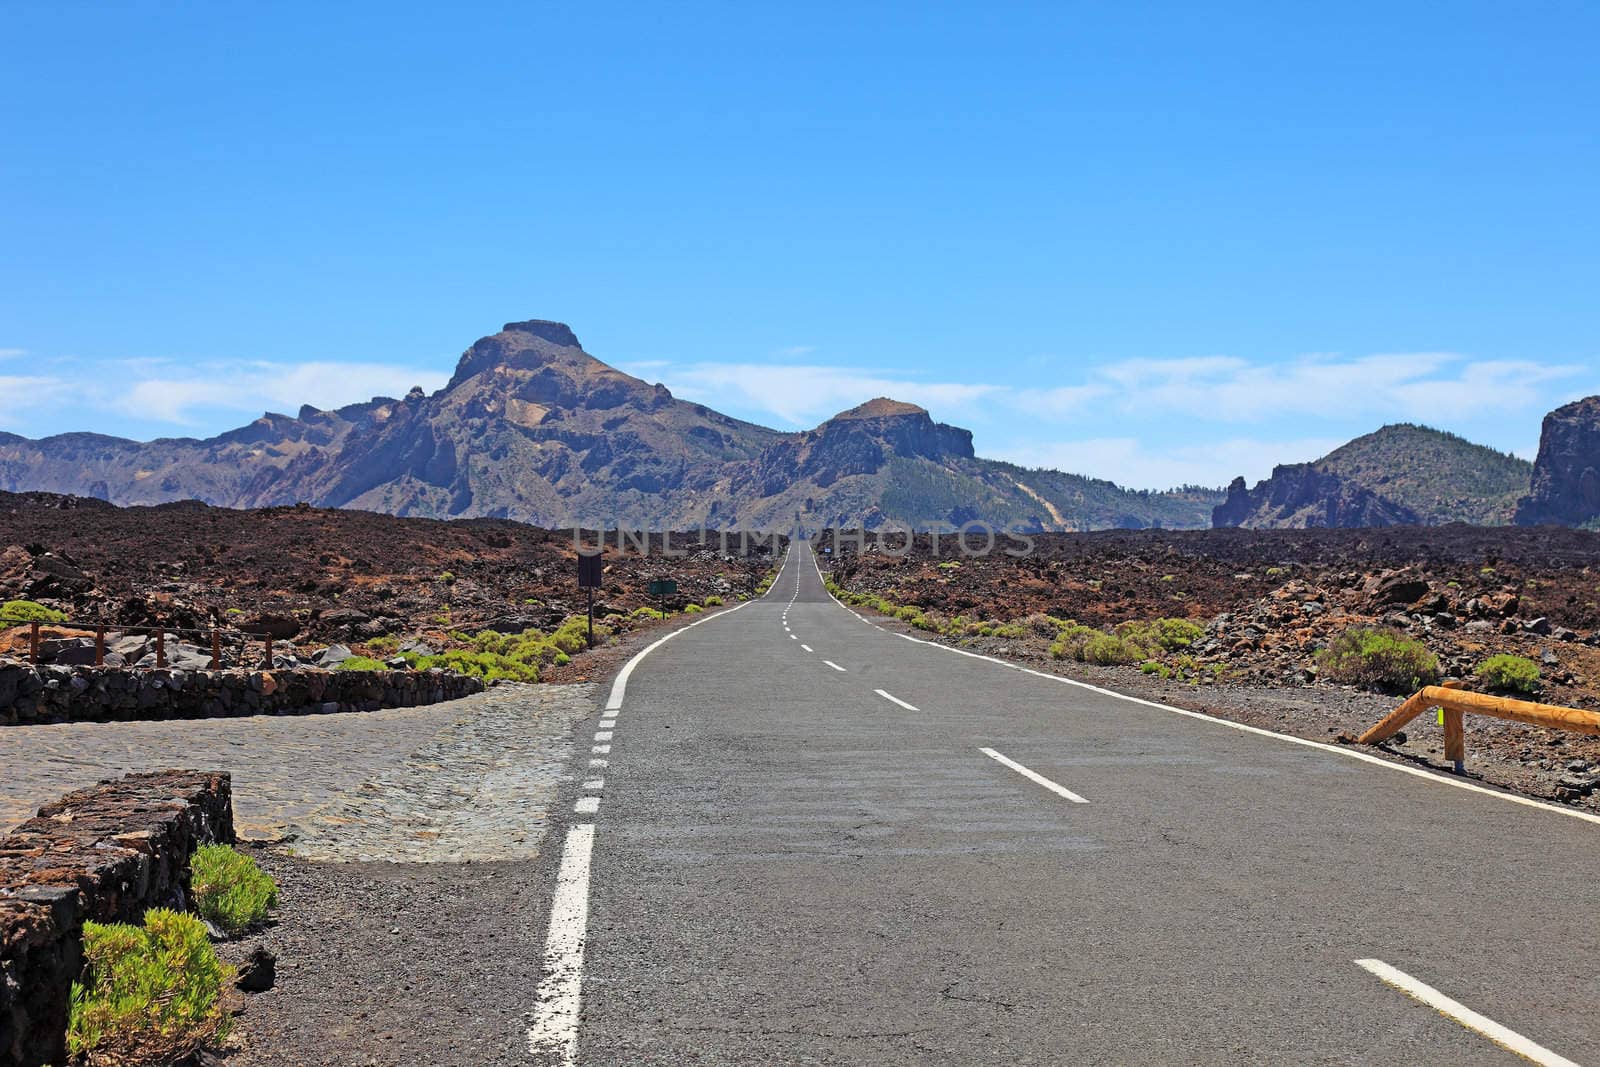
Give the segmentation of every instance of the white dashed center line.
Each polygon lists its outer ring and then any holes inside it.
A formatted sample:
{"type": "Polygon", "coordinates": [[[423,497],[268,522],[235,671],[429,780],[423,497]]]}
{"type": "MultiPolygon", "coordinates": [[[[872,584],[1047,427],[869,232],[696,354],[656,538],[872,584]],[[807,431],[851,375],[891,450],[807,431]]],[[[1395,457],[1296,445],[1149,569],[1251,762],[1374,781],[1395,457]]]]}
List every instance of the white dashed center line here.
{"type": "Polygon", "coordinates": [[[593,796],[586,796],[578,799],[574,805],[574,813],[582,815],[592,815],[598,812],[601,798],[593,796]]]}
{"type": "Polygon", "coordinates": [[[609,755],[611,748],[610,744],[598,744],[591,747],[592,754],[601,755],[609,755]]]}
{"type": "Polygon", "coordinates": [[[917,711],[921,710],[881,689],[877,689],[873,691],[878,695],[903,708],[908,710],[917,711]]]}
{"type": "Polygon", "coordinates": [[[990,748],[980,748],[984,754],[1049,790],[1075,803],[1089,803],[1085,798],[1067,789],[1063,786],[1014,761],[990,748]]]}
{"type": "Polygon", "coordinates": [[[801,645],[802,649],[808,653],[815,651],[808,645],[802,643],[801,645]]]}
{"type": "Polygon", "coordinates": [[[1380,960],[1362,959],[1353,962],[1384,982],[1493,1042],[1543,1067],[1579,1067],[1576,1063],[1468,1008],[1434,988],[1380,960]]]}
{"type": "Polygon", "coordinates": [[[824,660],[823,662],[828,666],[833,669],[840,672],[846,672],[847,669],[830,660],[824,660]]]}
{"type": "Polygon", "coordinates": [[[593,739],[598,742],[607,742],[612,740],[613,735],[613,731],[604,730],[596,732],[593,739]]]}

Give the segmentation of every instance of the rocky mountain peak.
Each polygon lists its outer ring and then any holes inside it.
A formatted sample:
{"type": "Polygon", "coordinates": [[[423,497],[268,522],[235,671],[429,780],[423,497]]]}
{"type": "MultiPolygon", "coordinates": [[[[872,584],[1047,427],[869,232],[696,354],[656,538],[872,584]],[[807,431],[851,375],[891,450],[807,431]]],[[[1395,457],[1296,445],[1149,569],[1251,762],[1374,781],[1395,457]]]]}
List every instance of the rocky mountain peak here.
{"type": "Polygon", "coordinates": [[[452,389],[477,375],[503,367],[526,371],[536,371],[557,367],[582,374],[605,366],[582,350],[574,333],[566,324],[547,320],[528,320],[506,324],[500,332],[480,339],[464,352],[447,389],[452,389]]]}
{"type": "Polygon", "coordinates": [[[927,410],[917,405],[884,397],[878,397],[838,414],[828,421],[834,422],[852,420],[915,416],[931,417],[927,410]]]}
{"type": "Polygon", "coordinates": [[[503,324],[502,332],[513,332],[527,334],[537,337],[556,345],[564,347],[581,348],[581,344],[569,326],[563,323],[550,320],[536,319],[503,324]]]}

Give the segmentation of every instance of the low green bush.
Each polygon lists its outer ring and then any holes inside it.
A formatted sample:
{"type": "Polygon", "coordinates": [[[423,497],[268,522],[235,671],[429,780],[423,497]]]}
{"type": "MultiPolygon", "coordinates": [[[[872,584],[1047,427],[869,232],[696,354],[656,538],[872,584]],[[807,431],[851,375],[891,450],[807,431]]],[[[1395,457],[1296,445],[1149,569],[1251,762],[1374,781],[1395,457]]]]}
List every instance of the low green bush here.
{"type": "Polygon", "coordinates": [[[390,636],[381,636],[367,641],[366,646],[373,651],[383,655],[391,655],[398,651],[400,642],[398,637],[390,636]]]}
{"type": "Polygon", "coordinates": [[[691,603],[686,605],[683,610],[685,614],[690,614],[703,613],[704,608],[697,604],[691,603]]]}
{"type": "Polygon", "coordinates": [[[72,985],[67,1041],[73,1061],[99,1065],[152,1065],[178,1062],[225,1035],[228,1024],[222,993],[232,974],[218,959],[202,922],[192,916],[160,908],[147,911],[142,925],[83,923],[84,979],[72,985]]]}
{"type": "Polygon", "coordinates": [[[725,602],[723,597],[716,595],[710,595],[705,598],[704,603],[705,607],[711,607],[722,606],[725,602]]]}
{"type": "Polygon", "coordinates": [[[67,620],[67,615],[32,601],[22,600],[12,600],[0,605],[0,624],[11,625],[36,621],[42,623],[60,623],[67,620]]]}
{"type": "Polygon", "coordinates": [[[337,665],[336,669],[340,671],[382,671],[388,669],[385,663],[373,658],[357,655],[353,655],[337,665]]]}
{"type": "Polygon", "coordinates": [[[191,860],[191,885],[195,907],[202,917],[230,935],[238,935],[262,921],[277,902],[277,885],[252,858],[224,845],[207,845],[198,849],[191,860]]]}
{"type": "Polygon", "coordinates": [[[1541,689],[1541,670],[1535,662],[1527,658],[1508,654],[1497,654],[1489,657],[1479,664],[1475,671],[1476,676],[1489,688],[1496,691],[1535,694],[1541,689]]]}
{"type": "Polygon", "coordinates": [[[1082,651],[1089,640],[1097,636],[1102,636],[1103,632],[1088,626],[1073,624],[1060,631],[1059,638],[1050,648],[1051,655],[1058,659],[1082,660],[1082,651]]]}
{"type": "Polygon", "coordinates": [[[1145,658],[1144,650],[1137,645],[1115,635],[1098,633],[1083,644],[1079,657],[1083,662],[1104,666],[1127,665],[1139,662],[1145,658]]]}
{"type": "Polygon", "coordinates": [[[1333,682],[1389,691],[1412,691],[1439,681],[1439,664],[1436,656],[1421,643],[1394,631],[1355,626],[1339,635],[1328,648],[1319,653],[1317,660],[1322,675],[1333,682]]]}

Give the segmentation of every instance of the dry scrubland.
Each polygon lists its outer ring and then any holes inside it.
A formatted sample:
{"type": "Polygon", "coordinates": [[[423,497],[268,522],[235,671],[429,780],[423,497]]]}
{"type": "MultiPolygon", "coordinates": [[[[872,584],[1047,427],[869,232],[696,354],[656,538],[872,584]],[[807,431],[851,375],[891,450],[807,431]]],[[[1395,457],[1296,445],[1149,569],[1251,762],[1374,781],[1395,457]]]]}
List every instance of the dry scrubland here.
{"type": "MultiPolygon", "coordinates": [[[[887,614],[935,639],[1020,660],[1321,740],[1360,733],[1395,696],[1437,679],[1462,678],[1471,688],[1580,707],[1600,708],[1600,535],[1571,529],[1450,527],[1353,530],[1110,531],[1090,534],[1035,535],[1032,555],[964,557],[950,536],[936,546],[924,536],[903,556],[826,532],[817,545],[836,547],[829,578],[844,600],[887,614]]],[[[1492,780],[1550,798],[1590,804],[1600,781],[1600,745],[1590,738],[1477,719],[1469,723],[1469,764],[1492,780]]],[[[1417,759],[1438,759],[1438,737],[1423,725],[1401,750],[1417,759]]]]}
{"type": "MultiPolygon", "coordinates": [[[[271,634],[282,666],[317,659],[333,667],[347,649],[352,668],[400,662],[527,681],[565,677],[581,665],[570,658],[583,648],[584,597],[576,585],[576,549],[573,535],[500,520],[435,521],[303,506],[240,511],[189,503],[122,509],[84,498],[0,493],[0,602],[23,600],[87,623],[205,630],[217,623],[229,632],[229,656],[259,659],[259,640],[247,652],[236,647],[242,633],[271,634]],[[339,645],[332,662],[318,651],[339,645]]],[[[714,534],[707,545],[696,535],[672,535],[670,547],[680,558],[665,558],[662,535],[651,535],[647,555],[633,542],[621,553],[609,534],[603,588],[596,592],[597,634],[604,637],[651,625],[659,618],[647,584],[666,575],[678,581],[680,594],[666,603],[670,612],[694,611],[751,594],[761,587],[775,563],[770,541],[741,556],[736,537],[725,554],[714,534]]],[[[24,655],[27,628],[0,629],[0,655],[24,655]]],[[[147,643],[133,638],[127,654],[130,665],[151,654],[147,643]]],[[[62,627],[51,627],[46,638],[71,637],[62,627]]]]}

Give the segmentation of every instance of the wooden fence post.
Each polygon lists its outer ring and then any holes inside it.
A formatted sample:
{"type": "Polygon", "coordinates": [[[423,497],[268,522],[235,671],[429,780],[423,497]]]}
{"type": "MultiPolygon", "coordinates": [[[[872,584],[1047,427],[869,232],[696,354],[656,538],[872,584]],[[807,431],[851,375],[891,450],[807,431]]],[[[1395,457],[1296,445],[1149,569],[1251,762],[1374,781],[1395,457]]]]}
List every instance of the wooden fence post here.
{"type": "Polygon", "coordinates": [[[1443,709],[1444,739],[1444,750],[1445,758],[1453,763],[1454,771],[1459,774],[1464,773],[1465,746],[1464,729],[1464,714],[1457,708],[1447,707],[1443,709]]]}
{"type": "Polygon", "coordinates": [[[211,629],[212,649],[212,656],[210,666],[212,670],[220,669],[221,652],[220,633],[214,625],[211,629]]]}
{"type": "Polygon", "coordinates": [[[95,665],[98,667],[103,667],[105,654],[105,628],[103,625],[96,628],[96,650],[95,665]]]}
{"type": "Polygon", "coordinates": [[[164,632],[164,628],[158,628],[156,638],[156,665],[157,669],[164,669],[167,664],[165,651],[164,632]]]}
{"type": "Polygon", "coordinates": [[[40,624],[38,620],[31,620],[30,625],[30,656],[32,664],[36,666],[39,664],[40,650],[40,624]]]}

